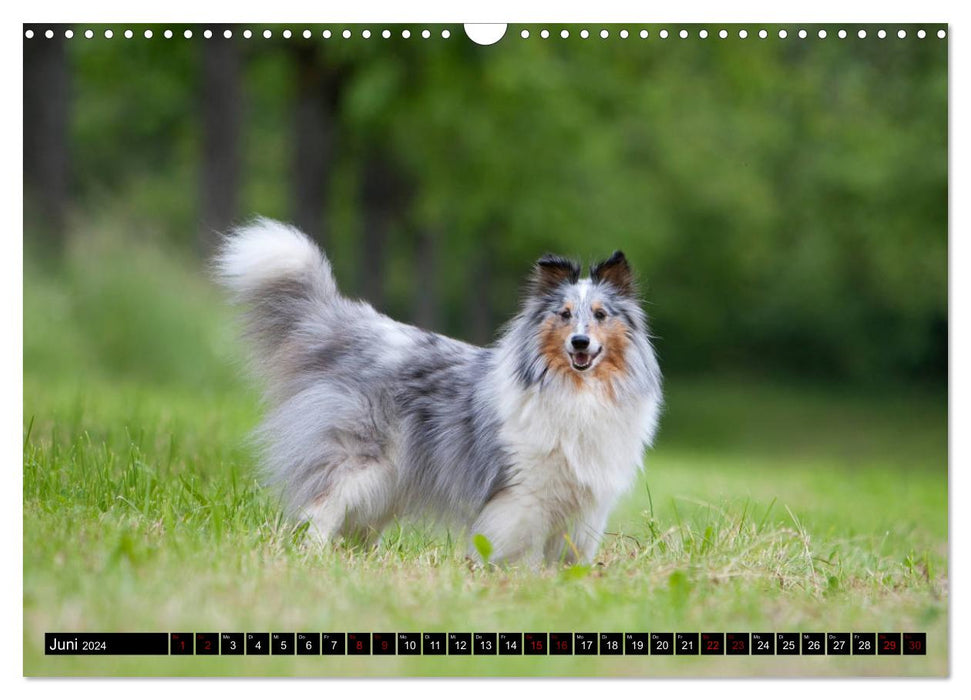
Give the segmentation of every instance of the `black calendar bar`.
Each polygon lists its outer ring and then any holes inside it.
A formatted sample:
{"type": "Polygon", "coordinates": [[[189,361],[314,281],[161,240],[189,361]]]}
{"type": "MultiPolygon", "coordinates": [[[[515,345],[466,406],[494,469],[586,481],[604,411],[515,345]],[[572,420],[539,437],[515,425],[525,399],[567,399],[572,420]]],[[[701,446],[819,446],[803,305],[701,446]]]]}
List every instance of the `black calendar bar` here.
{"type": "Polygon", "coordinates": [[[424,655],[458,656],[473,655],[562,656],[591,655],[645,657],[658,656],[755,655],[778,656],[890,656],[927,654],[926,633],[920,632],[751,632],[690,632],[533,632],[351,632],[247,632],[97,633],[45,633],[45,655],[179,655],[196,656],[229,655],[266,656],[424,655]]]}
{"type": "Polygon", "coordinates": [[[169,655],[169,633],[57,633],[45,633],[45,654],[50,655],[169,655]]]}

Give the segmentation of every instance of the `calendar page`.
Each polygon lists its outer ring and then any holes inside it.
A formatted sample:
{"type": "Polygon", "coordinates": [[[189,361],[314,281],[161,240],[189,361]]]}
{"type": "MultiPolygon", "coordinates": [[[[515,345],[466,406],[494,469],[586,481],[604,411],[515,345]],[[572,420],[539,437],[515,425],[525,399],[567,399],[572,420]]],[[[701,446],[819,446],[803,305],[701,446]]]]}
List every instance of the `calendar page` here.
{"type": "Polygon", "coordinates": [[[948,24],[810,23],[246,24],[205,24],[23,23],[23,672],[25,676],[940,677],[949,675],[948,378],[948,24]]]}

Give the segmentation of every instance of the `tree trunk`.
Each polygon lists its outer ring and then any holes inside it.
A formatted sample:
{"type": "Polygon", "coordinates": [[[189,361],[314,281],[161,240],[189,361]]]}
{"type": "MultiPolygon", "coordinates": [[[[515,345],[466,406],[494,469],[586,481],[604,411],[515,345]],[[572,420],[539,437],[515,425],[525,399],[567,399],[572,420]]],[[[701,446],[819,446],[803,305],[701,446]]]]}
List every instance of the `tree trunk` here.
{"type": "Polygon", "coordinates": [[[322,245],[326,245],[329,168],[334,161],[337,132],[337,112],[340,100],[341,80],[339,75],[322,65],[318,47],[311,45],[300,45],[296,51],[297,93],[294,113],[293,218],[298,228],[314,238],[322,245]]]}
{"type": "Polygon", "coordinates": [[[362,296],[378,309],[385,309],[385,287],[386,265],[389,229],[397,221],[403,221],[407,197],[402,180],[386,153],[372,143],[368,147],[369,152],[364,161],[362,177],[363,250],[361,284],[362,296]]]}
{"type": "Polygon", "coordinates": [[[25,234],[34,234],[48,246],[58,250],[63,244],[69,195],[68,119],[70,104],[70,84],[63,25],[49,27],[35,25],[33,38],[24,38],[23,113],[23,157],[25,234]],[[43,33],[52,28],[54,35],[50,40],[43,33]]]}
{"type": "Polygon", "coordinates": [[[433,231],[424,226],[418,233],[416,244],[416,262],[415,266],[416,280],[414,316],[415,324],[423,328],[440,332],[444,329],[440,327],[440,290],[438,265],[439,261],[438,238],[433,231]]]}
{"type": "Polygon", "coordinates": [[[210,39],[203,41],[203,154],[202,205],[200,243],[204,253],[210,252],[217,239],[217,235],[224,232],[237,222],[240,175],[240,136],[242,117],[241,80],[241,65],[237,39],[226,39],[219,27],[210,39]]]}
{"type": "Polygon", "coordinates": [[[471,267],[474,272],[471,276],[469,287],[470,294],[468,298],[469,338],[470,342],[481,345],[486,344],[492,340],[495,332],[493,325],[492,292],[492,273],[494,262],[489,236],[491,232],[487,232],[482,244],[478,249],[478,254],[471,267]]]}

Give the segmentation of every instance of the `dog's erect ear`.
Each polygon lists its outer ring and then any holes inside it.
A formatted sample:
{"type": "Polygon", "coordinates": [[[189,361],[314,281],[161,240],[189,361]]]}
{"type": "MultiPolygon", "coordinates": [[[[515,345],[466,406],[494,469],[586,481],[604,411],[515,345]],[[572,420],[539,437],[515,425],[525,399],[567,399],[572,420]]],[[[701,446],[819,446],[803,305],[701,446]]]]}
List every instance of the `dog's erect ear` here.
{"type": "Polygon", "coordinates": [[[603,282],[611,284],[622,294],[629,296],[635,294],[635,284],[634,277],[626,258],[622,252],[617,250],[607,259],[591,266],[590,271],[591,280],[596,283],[603,282]]]}
{"type": "Polygon", "coordinates": [[[580,267],[578,263],[558,256],[547,254],[540,258],[535,264],[531,280],[534,293],[545,294],[565,282],[574,283],[578,281],[580,273],[580,267]]]}

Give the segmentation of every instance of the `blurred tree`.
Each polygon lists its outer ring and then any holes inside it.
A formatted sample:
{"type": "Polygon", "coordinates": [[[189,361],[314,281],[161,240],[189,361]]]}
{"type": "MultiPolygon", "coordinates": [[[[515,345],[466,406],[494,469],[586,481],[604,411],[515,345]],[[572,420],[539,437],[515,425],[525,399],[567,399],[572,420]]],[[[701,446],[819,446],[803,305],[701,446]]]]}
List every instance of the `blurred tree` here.
{"type": "Polygon", "coordinates": [[[439,234],[428,225],[418,228],[415,243],[415,264],[414,268],[415,286],[413,318],[415,324],[423,328],[435,330],[441,328],[441,293],[439,275],[439,234]]]}
{"type": "Polygon", "coordinates": [[[327,243],[328,182],[335,159],[339,127],[338,114],[346,73],[322,59],[322,51],[316,43],[297,44],[293,52],[296,69],[296,87],[293,134],[293,220],[298,227],[323,245],[327,243]]]}
{"type": "Polygon", "coordinates": [[[493,303],[493,295],[495,284],[494,270],[496,262],[495,244],[493,239],[497,234],[496,229],[485,230],[481,238],[481,243],[473,253],[468,265],[469,275],[467,291],[465,299],[467,306],[467,335],[471,341],[477,344],[487,344],[496,337],[495,314],[493,303]]]}
{"type": "Polygon", "coordinates": [[[39,234],[43,243],[55,250],[62,246],[69,196],[69,161],[68,122],[70,113],[70,79],[65,47],[64,26],[53,27],[53,37],[47,38],[44,34],[50,27],[35,26],[33,39],[24,38],[23,126],[24,134],[23,149],[25,224],[30,232],[39,234]]]}
{"type": "Polygon", "coordinates": [[[228,230],[237,220],[240,182],[240,134],[243,117],[242,113],[241,72],[239,48],[236,40],[224,38],[223,30],[220,26],[203,45],[201,106],[203,114],[201,220],[200,242],[202,251],[207,255],[215,241],[215,234],[228,230]]]}
{"type": "Polygon", "coordinates": [[[368,144],[363,160],[360,188],[362,229],[361,290],[363,297],[379,309],[387,311],[386,289],[389,236],[390,231],[396,224],[400,226],[405,222],[409,195],[401,172],[392,155],[378,143],[368,144]]]}

